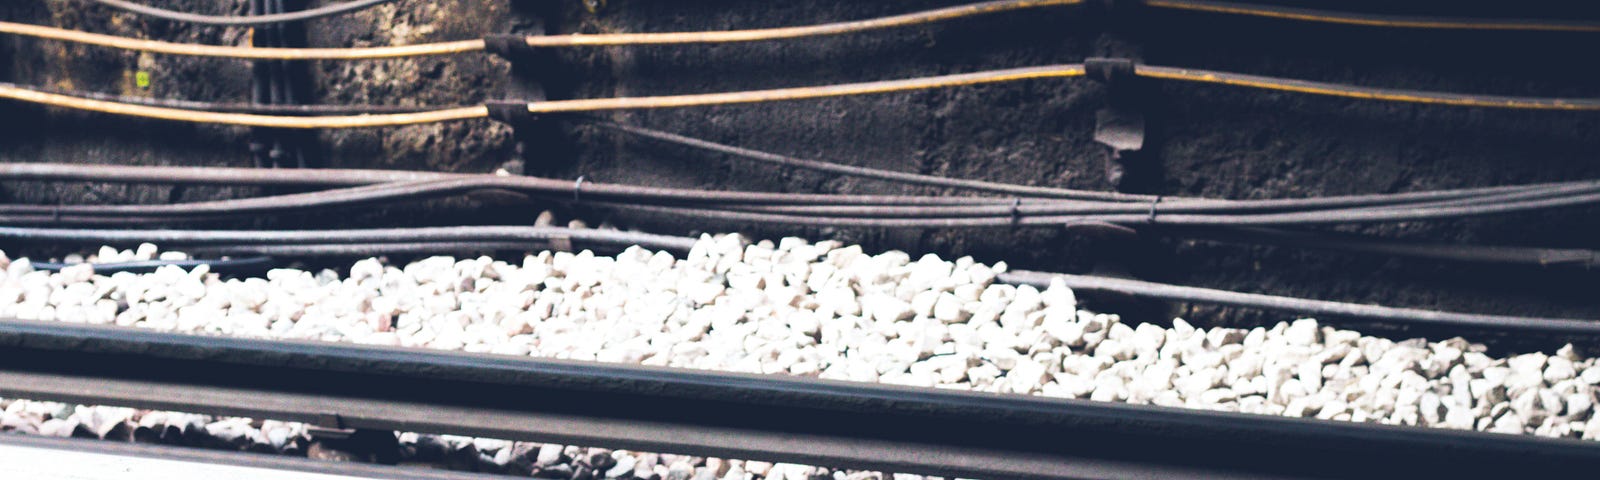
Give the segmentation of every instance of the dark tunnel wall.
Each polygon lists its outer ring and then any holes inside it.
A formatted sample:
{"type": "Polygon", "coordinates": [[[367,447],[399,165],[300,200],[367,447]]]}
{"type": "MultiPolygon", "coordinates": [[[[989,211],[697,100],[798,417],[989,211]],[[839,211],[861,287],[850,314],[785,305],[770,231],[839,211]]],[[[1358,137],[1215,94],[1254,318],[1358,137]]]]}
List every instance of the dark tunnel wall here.
{"type": "MultiPolygon", "coordinates": [[[[1595,66],[1583,59],[1600,35],[1387,30],[1133,9],[1111,19],[1085,8],[1069,7],[1010,13],[863,35],[721,46],[584,48],[564,50],[542,77],[554,98],[581,98],[707,92],[877,80],[1080,61],[1088,56],[1129,55],[1148,63],[1388,87],[1535,96],[1600,97],[1595,66]]],[[[1162,176],[1133,187],[1169,196],[1269,198],[1400,191],[1599,178],[1600,114],[1407,105],[1164,82],[1154,87],[1148,110],[1153,149],[1162,176]]],[[[1092,141],[1095,112],[1106,104],[1104,87],[1086,79],[1056,79],[913,93],[771,104],[603,114],[613,120],[806,158],[964,178],[1106,190],[1105,149],[1092,141]]],[[[1281,248],[1230,246],[1152,235],[1137,272],[1155,280],[1238,290],[1390,305],[1513,314],[1600,317],[1595,274],[1554,268],[1504,268],[1281,248]]],[[[550,12],[553,33],[712,30],[809,24],[894,14],[967,2],[811,0],[795,2],[609,0],[593,14],[579,1],[502,0],[465,2],[407,1],[310,26],[312,46],[377,45],[472,38],[525,24],[529,12],[550,12]]],[[[561,142],[529,146],[527,173],[600,182],[769,191],[844,193],[960,193],[773,168],[568,124],[561,142]]],[[[248,165],[247,131],[67,114],[7,103],[0,161],[248,165]]],[[[4,38],[6,80],[100,91],[206,100],[247,98],[249,66],[235,61],[167,58],[4,38]],[[132,88],[125,78],[138,69],[157,73],[151,89],[132,88]]],[[[762,236],[800,235],[863,242],[869,247],[1006,261],[1016,268],[1085,272],[1098,251],[1059,229],[976,231],[878,231],[780,228],[705,223],[585,209],[569,214],[672,232],[740,230],[762,236]]],[[[312,70],[325,103],[471,104],[510,92],[509,64],[485,55],[434,59],[318,63],[312,70]]],[[[321,149],[332,166],[488,171],[514,158],[510,129],[487,121],[321,134],[321,149]]],[[[1429,241],[1600,248],[1592,209],[1464,220],[1351,227],[1343,230],[1429,241]]],[[[3,18],[177,41],[237,44],[244,31],[175,25],[64,0],[38,0],[0,6],[3,18]]],[[[1572,18],[1589,14],[1567,1],[1465,6],[1459,2],[1307,1],[1294,4],[1374,12],[1572,18]]],[[[5,189],[9,200],[151,201],[233,194],[227,192],[70,186],[61,189],[16,184],[5,189]]],[[[213,13],[243,12],[242,2],[150,1],[150,5],[213,13]]],[[[1185,306],[1175,313],[1204,321],[1253,322],[1250,313],[1185,306]]]]}

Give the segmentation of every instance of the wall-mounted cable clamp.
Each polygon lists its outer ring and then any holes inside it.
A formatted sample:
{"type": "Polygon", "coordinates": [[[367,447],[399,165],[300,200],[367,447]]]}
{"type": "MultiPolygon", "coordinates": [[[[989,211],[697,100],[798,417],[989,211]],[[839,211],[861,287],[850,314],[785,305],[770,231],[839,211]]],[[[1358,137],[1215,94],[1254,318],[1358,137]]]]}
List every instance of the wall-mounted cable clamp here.
{"type": "Polygon", "coordinates": [[[1092,57],[1084,60],[1085,75],[1107,86],[1107,105],[1096,113],[1096,126],[1092,139],[1110,149],[1109,160],[1106,165],[1108,180],[1121,191],[1141,190],[1147,179],[1155,168],[1153,161],[1144,157],[1148,139],[1146,116],[1148,110],[1145,104],[1149,91],[1137,74],[1135,61],[1123,58],[1092,57]]]}
{"type": "Polygon", "coordinates": [[[531,47],[528,39],[548,35],[548,19],[560,18],[558,12],[544,2],[512,2],[511,21],[512,27],[509,33],[490,35],[484,38],[487,51],[511,62],[511,78],[501,98],[505,100],[487,102],[490,118],[508,124],[513,129],[514,147],[513,155],[501,168],[509,172],[526,173],[554,170],[553,166],[570,161],[568,143],[558,124],[541,120],[549,116],[530,114],[528,104],[549,101],[548,82],[560,63],[556,50],[531,47]]]}

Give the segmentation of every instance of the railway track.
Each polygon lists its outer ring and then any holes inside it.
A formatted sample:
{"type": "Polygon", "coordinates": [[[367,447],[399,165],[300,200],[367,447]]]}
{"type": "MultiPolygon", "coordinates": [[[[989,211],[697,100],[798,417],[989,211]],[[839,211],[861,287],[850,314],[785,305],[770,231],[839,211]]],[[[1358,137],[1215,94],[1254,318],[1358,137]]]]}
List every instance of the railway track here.
{"type": "Polygon", "coordinates": [[[197,337],[92,327],[8,322],[0,325],[0,341],[7,346],[0,390],[8,394],[82,402],[108,402],[221,414],[289,419],[332,427],[441,432],[514,439],[609,445],[644,450],[804,463],[970,478],[1394,478],[1418,475],[1537,475],[1586,470],[1600,466],[1600,449],[1593,444],[1471,432],[1438,431],[1052,399],[1038,399],[800,379],[316,344],[197,337]],[[1335,463],[1330,457],[1364,459],[1335,463]]]}
{"type": "MultiPolygon", "coordinates": [[[[487,259],[430,258],[398,269],[370,259],[350,267],[350,278],[283,270],[242,282],[170,265],[141,277],[127,271],[96,277],[91,264],[65,265],[56,273],[33,271],[28,260],[10,261],[1,293],[21,300],[1,313],[54,321],[0,323],[0,396],[300,422],[323,428],[446,434],[965,478],[1330,478],[1531,472],[1528,457],[1556,472],[1600,461],[1600,444],[1587,439],[1598,367],[1571,351],[1494,359],[1464,340],[1397,343],[1299,321],[1254,330],[1196,329],[1177,319],[1171,329],[1123,325],[1115,318],[1078,310],[1067,284],[1093,291],[1092,278],[1056,277],[921,260],[893,252],[869,258],[854,247],[811,246],[792,238],[770,253],[733,239],[703,240],[681,261],[632,247],[614,259],[545,252],[516,266],[487,259]],[[916,271],[969,277],[956,291],[983,284],[985,302],[966,303],[932,286],[937,302],[870,295],[843,303],[820,280],[815,293],[777,304],[746,280],[791,269],[759,261],[793,256],[855,267],[831,281],[867,289],[952,281],[916,271]],[[905,332],[887,344],[860,341],[899,323],[944,339],[898,353],[921,337],[905,332]],[[650,321],[605,312],[675,311],[650,321]],[[398,346],[389,348],[297,342],[297,338],[398,346]],[[769,340],[717,358],[749,335],[769,340]],[[996,280],[1051,284],[1039,290],[986,283],[996,280]],[[1330,454],[1374,460],[1329,466],[1330,454]],[[801,355],[768,357],[784,345],[801,355]],[[1148,373],[1163,369],[1171,376],[1158,381],[1148,373]]],[[[122,252],[107,248],[107,269],[156,251],[122,252]]],[[[1518,329],[1526,326],[1492,318],[1476,328],[1518,329]]],[[[1252,305],[1303,312],[1303,306],[1252,305]]]]}
{"type": "MultiPolygon", "coordinates": [[[[1114,277],[1019,271],[988,265],[800,240],[749,243],[735,236],[697,238],[538,224],[327,230],[197,229],[253,217],[344,211],[493,193],[518,203],[618,210],[680,219],[794,228],[1014,229],[1085,225],[1106,231],[1500,265],[1590,268],[1600,259],[1591,249],[1418,243],[1307,228],[1516,215],[1600,205],[1600,184],[1592,180],[1322,197],[1245,200],[1149,195],[1009,184],[861,167],[746,148],[596,117],[591,113],[798,101],[1082,77],[1109,84],[1134,78],[1444,107],[1581,112],[1600,110],[1596,99],[1421,91],[1087,58],[1082,62],[855,83],[646,97],[500,101],[473,106],[301,105],[291,97],[245,104],[145,98],[18,84],[0,84],[0,98],[60,108],[169,121],[288,130],[385,127],[489,119],[515,124],[533,118],[794,169],[987,195],[845,195],[721,191],[504,175],[362,170],[295,170],[23,164],[0,165],[0,181],[268,187],[259,197],[157,205],[0,205],[0,237],[9,245],[106,246],[92,258],[42,262],[6,257],[0,304],[0,319],[0,396],[290,422],[333,435],[453,435],[491,439],[506,456],[555,455],[573,464],[501,467],[561,479],[627,478],[685,480],[723,471],[704,459],[612,473],[595,465],[633,456],[561,445],[828,467],[842,480],[847,470],[983,479],[1540,477],[1600,470],[1600,416],[1595,413],[1600,366],[1570,345],[1552,354],[1500,352],[1476,341],[1510,334],[1592,340],[1600,321],[1432,311],[1213,290],[1114,277]],[[1283,321],[1254,329],[1196,328],[1180,319],[1141,324],[1078,308],[1078,292],[1279,311],[1283,321]],[[478,258],[428,258],[402,267],[372,258],[321,273],[284,268],[309,258],[418,257],[438,253],[484,253],[478,258]],[[1323,325],[1351,320],[1426,332],[1430,338],[1396,341],[1323,325]],[[151,242],[195,252],[160,257],[151,242]],[[512,454],[509,441],[547,446],[512,454]],[[512,260],[504,254],[555,250],[512,260]]],[[[489,36],[441,43],[350,48],[296,48],[278,40],[246,47],[172,43],[0,21],[0,33],[139,52],[276,62],[381,59],[550,49],[762,42],[869,33],[1006,12],[1062,7],[1104,14],[1077,0],[1002,0],[839,23],[733,31],[489,36]]],[[[1594,22],[1376,15],[1195,0],[1143,0],[1135,7],[1187,14],[1244,16],[1373,28],[1584,33],[1600,31],[1594,22]]],[[[479,478],[471,475],[6,438],[0,457],[101,447],[99,461],[146,457],[327,473],[353,478],[479,478]]],[[[291,13],[271,4],[242,17],[187,14],[119,0],[94,0],[99,4],[171,21],[223,26],[265,26],[334,16],[391,2],[362,0],[291,13]]],[[[63,414],[7,412],[6,428],[73,434],[63,414]]],[[[801,478],[782,470],[740,471],[724,480],[801,478]]],[[[279,166],[288,136],[254,147],[279,166]]],[[[256,82],[285,89],[281,70],[256,82]]],[[[106,431],[139,423],[119,416],[106,431]]]]}

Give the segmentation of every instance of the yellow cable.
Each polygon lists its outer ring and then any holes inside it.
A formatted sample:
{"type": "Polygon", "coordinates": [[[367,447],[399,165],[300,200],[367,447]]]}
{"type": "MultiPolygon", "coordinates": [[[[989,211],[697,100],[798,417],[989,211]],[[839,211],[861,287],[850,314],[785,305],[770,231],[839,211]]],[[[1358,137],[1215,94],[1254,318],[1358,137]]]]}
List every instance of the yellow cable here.
{"type": "Polygon", "coordinates": [[[58,107],[136,117],[198,123],[297,129],[336,129],[408,125],[481,118],[486,118],[489,112],[485,106],[463,107],[432,111],[411,113],[372,115],[298,117],[196,111],[112,102],[41,92],[17,87],[0,85],[0,97],[58,107]]]}
{"type": "MultiPolygon", "coordinates": [[[[874,19],[810,26],[734,31],[535,36],[525,37],[528,45],[537,47],[747,42],[842,34],[931,23],[960,18],[1023,9],[1080,4],[1085,0],[1001,0],[874,19]]],[[[482,39],[413,45],[354,48],[260,48],[174,43],[123,37],[11,22],[0,22],[0,32],[39,38],[145,52],[179,55],[266,60],[355,60],[455,54],[485,50],[486,44],[482,39]]]]}
{"type": "Polygon", "coordinates": [[[1250,75],[1156,66],[1138,65],[1135,70],[1137,77],[1217,84],[1349,98],[1443,105],[1498,108],[1542,110],[1600,111],[1600,100],[1548,98],[1531,98],[1437,93],[1358,87],[1307,81],[1279,79],[1250,75]]]}
{"type": "MultiPolygon", "coordinates": [[[[835,85],[687,95],[562,100],[528,103],[527,110],[534,114],[635,109],[649,109],[758,103],[914,91],[1036,79],[1078,77],[1086,74],[1082,64],[1064,64],[918,78],[835,85]]],[[[138,117],[200,123],[300,129],[332,129],[395,126],[483,118],[489,117],[486,105],[410,113],[343,116],[278,116],[200,111],[113,102],[44,92],[0,84],[0,97],[58,107],[138,117]]],[[[1135,75],[1148,78],[1207,83],[1351,98],[1443,105],[1544,110],[1600,111],[1600,100],[1583,99],[1482,96],[1372,88],[1170,67],[1137,65],[1135,75]]]]}
{"type": "Polygon", "coordinates": [[[1145,0],[1144,5],[1151,7],[1268,18],[1324,23],[1394,28],[1478,30],[1551,31],[1578,32],[1600,32],[1600,25],[1580,24],[1566,24],[1557,22],[1517,21],[1466,20],[1377,15],[1343,14],[1296,9],[1278,9],[1222,2],[1211,3],[1180,0],[1145,0]]]}
{"type": "Polygon", "coordinates": [[[608,110],[669,108],[782,101],[911,91],[1046,78],[1076,77],[1084,75],[1084,67],[1078,64],[1071,64],[992,71],[931,77],[814,87],[802,87],[752,91],[668,96],[561,100],[529,103],[528,110],[533,113],[580,112],[608,110]]]}
{"type": "Polygon", "coordinates": [[[0,32],[39,38],[145,52],[179,55],[266,60],[345,60],[374,59],[453,54],[485,50],[485,43],[482,39],[412,45],[354,48],[260,48],[174,43],[114,36],[35,25],[6,22],[0,22],[0,32]]]}
{"type": "Polygon", "coordinates": [[[961,18],[1016,10],[1081,4],[1085,0],[1000,0],[873,19],[808,26],[726,31],[696,32],[592,34],[537,36],[526,37],[526,44],[532,47],[606,46],[746,42],[846,34],[882,29],[927,24],[961,18]]]}

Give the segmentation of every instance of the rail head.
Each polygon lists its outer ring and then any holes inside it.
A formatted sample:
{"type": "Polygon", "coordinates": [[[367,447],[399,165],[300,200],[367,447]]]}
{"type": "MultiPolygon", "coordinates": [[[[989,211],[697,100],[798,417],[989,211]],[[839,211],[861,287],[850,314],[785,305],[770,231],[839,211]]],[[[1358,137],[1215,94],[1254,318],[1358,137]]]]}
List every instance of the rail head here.
{"type": "Polygon", "coordinates": [[[356,426],[594,444],[630,448],[980,478],[1113,478],[1126,475],[1193,476],[1217,475],[1241,478],[1388,477],[1400,473],[1435,475],[1565,471],[1569,468],[1600,468],[1600,443],[1468,432],[1299,419],[1061,399],[925,389],[796,378],[348,345],[202,337],[118,328],[0,320],[0,394],[302,420],[332,412],[356,426]],[[1327,462],[1328,458],[1362,458],[1361,462],[1327,462]]]}

